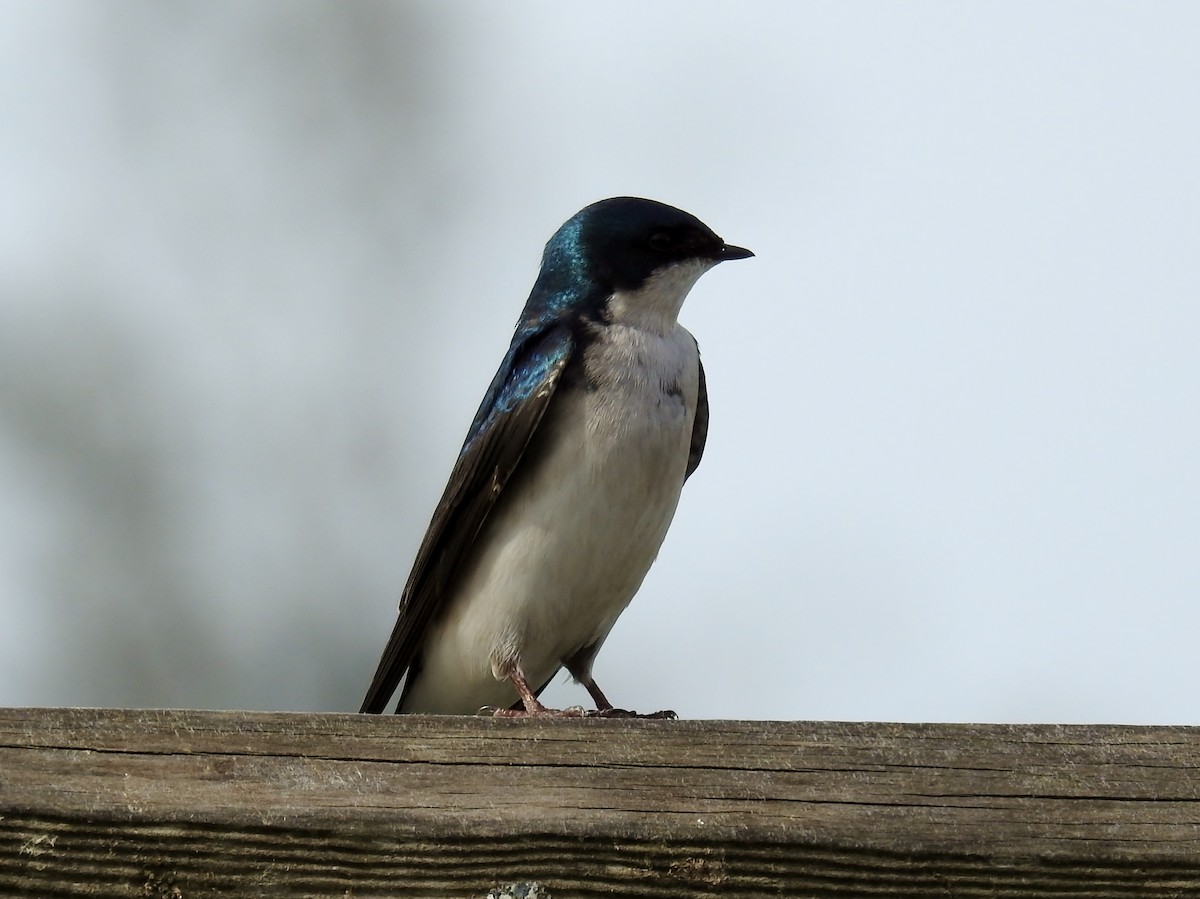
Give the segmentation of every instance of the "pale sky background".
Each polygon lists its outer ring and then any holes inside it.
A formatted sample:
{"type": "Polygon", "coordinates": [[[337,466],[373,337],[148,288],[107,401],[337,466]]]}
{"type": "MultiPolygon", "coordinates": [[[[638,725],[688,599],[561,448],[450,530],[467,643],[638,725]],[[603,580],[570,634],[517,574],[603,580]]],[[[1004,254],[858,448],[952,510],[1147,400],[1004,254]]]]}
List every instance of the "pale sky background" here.
{"type": "MultiPolygon", "coordinates": [[[[709,444],[657,564],[598,659],[596,678],[617,704],[701,717],[1200,724],[1200,4],[1075,2],[927,3],[493,3],[133,2],[0,3],[0,704],[354,710],[376,665],[411,561],[473,412],[505,349],[549,234],[581,206],[608,195],[644,195],[685,208],[758,256],[702,278],[681,316],[703,349],[713,410],[709,444]]],[[[586,700],[583,689],[562,682],[547,697],[560,704],[586,700]]]]}

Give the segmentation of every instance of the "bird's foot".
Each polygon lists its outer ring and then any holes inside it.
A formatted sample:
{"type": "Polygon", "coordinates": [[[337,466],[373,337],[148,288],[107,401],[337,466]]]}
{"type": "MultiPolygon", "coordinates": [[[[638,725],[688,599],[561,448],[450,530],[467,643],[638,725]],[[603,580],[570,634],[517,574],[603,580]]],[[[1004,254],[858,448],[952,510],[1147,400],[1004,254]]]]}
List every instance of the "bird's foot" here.
{"type": "Polygon", "coordinates": [[[588,717],[592,714],[580,706],[573,706],[562,709],[554,709],[543,706],[539,702],[536,708],[502,708],[486,706],[480,710],[480,714],[489,714],[493,717],[506,718],[581,718],[588,717]]]}
{"type": "Polygon", "coordinates": [[[505,708],[486,706],[480,709],[480,713],[505,718],[600,718],[671,720],[678,718],[674,711],[667,710],[646,714],[641,714],[627,710],[614,708],[587,673],[580,674],[575,668],[571,668],[572,674],[585,685],[597,706],[596,710],[586,710],[579,706],[573,706],[563,709],[550,709],[543,705],[529,685],[519,667],[514,667],[507,675],[520,696],[520,704],[505,708]]]}
{"type": "Polygon", "coordinates": [[[679,718],[674,711],[664,710],[651,713],[639,713],[629,710],[614,708],[587,710],[580,706],[573,706],[562,709],[554,709],[543,706],[533,709],[519,708],[502,708],[487,706],[480,709],[480,714],[501,718],[522,718],[573,719],[587,718],[655,720],[674,720],[679,718]]]}
{"type": "Polygon", "coordinates": [[[662,710],[651,713],[640,713],[630,710],[615,708],[606,708],[587,712],[585,717],[624,719],[657,720],[674,720],[678,718],[676,712],[669,710],[662,710]]]}

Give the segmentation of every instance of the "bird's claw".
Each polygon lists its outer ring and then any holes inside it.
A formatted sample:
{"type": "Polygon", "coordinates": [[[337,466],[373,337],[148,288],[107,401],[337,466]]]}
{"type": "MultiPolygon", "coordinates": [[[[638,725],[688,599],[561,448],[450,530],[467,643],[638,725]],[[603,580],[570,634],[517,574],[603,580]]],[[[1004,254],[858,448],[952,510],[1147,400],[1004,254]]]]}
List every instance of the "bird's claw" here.
{"type": "Polygon", "coordinates": [[[669,710],[662,710],[651,713],[639,713],[634,711],[616,708],[600,709],[588,712],[586,717],[625,719],[656,720],[674,720],[678,718],[676,712],[669,710]]]}
{"type": "Polygon", "coordinates": [[[674,720],[679,717],[673,710],[663,710],[651,713],[639,713],[630,710],[614,708],[589,710],[577,705],[561,709],[541,708],[533,709],[485,706],[480,708],[478,714],[501,718],[540,718],[563,719],[600,718],[609,719],[674,720]]]}
{"type": "Polygon", "coordinates": [[[573,706],[562,709],[554,709],[543,707],[534,709],[516,708],[503,708],[486,706],[480,709],[480,714],[489,714],[493,717],[506,718],[583,718],[589,716],[589,712],[581,706],[573,706]]]}

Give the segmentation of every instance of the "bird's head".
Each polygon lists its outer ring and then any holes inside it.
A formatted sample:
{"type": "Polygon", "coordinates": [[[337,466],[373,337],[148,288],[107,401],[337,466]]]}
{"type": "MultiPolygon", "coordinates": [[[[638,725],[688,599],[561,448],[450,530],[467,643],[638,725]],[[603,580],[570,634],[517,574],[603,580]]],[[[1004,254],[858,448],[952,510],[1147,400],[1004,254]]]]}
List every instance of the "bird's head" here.
{"type": "Polygon", "coordinates": [[[719,262],[752,257],[752,251],[727,244],[692,214],[659,202],[641,198],[621,197],[599,201],[584,208],[560,227],[546,246],[540,274],[529,303],[564,308],[595,304],[597,313],[608,320],[640,319],[647,316],[673,323],[686,295],[699,276],[719,262]]]}

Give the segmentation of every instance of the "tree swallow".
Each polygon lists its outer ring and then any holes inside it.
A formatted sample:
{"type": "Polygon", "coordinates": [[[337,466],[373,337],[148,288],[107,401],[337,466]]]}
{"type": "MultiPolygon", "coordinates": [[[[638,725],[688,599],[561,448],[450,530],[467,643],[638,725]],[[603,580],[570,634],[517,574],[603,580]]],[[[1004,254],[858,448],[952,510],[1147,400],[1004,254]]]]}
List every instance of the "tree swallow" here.
{"type": "Polygon", "coordinates": [[[593,203],[568,220],[545,246],[540,271],[505,356],[476,414],[415,560],[400,602],[399,616],[360,711],[381,713],[402,681],[397,713],[475,714],[488,707],[497,715],[620,715],[592,679],[592,663],[619,615],[630,602],[655,558],[671,522],[685,481],[698,467],[705,443],[709,416],[704,374],[696,341],[676,320],[686,295],[701,275],[719,262],[752,257],[752,251],[727,244],[702,222],[684,211],[647,199],[620,197],[593,203]],[[546,709],[537,696],[563,667],[592,695],[597,711],[546,709]]]}

